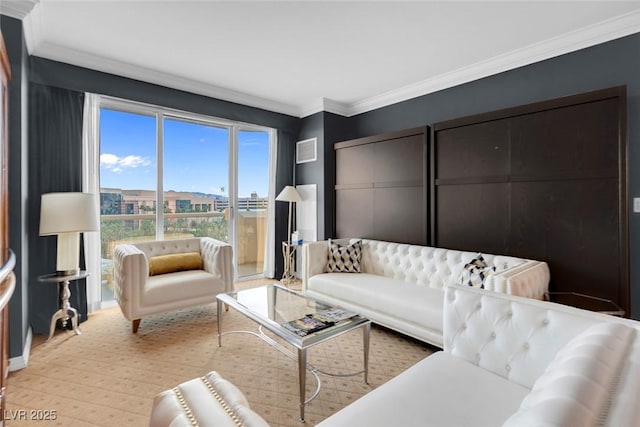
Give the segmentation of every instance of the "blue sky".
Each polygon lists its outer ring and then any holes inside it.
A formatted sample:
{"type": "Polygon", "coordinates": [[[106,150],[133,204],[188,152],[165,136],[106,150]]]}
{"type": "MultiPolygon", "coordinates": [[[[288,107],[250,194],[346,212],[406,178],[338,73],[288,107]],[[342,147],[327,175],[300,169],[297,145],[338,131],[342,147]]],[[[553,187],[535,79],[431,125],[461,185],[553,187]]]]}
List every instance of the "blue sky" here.
{"type": "MultiPolygon", "coordinates": [[[[228,139],[230,132],[226,129],[165,118],[164,129],[164,190],[199,192],[228,195],[229,152],[228,139]]],[[[102,109],[100,120],[100,178],[102,187],[155,190],[157,165],[156,144],[156,126],[154,117],[111,110],[102,109]]],[[[267,132],[241,131],[238,136],[239,197],[249,197],[254,190],[261,196],[266,196],[268,187],[268,158],[269,136],[267,132]]]]}

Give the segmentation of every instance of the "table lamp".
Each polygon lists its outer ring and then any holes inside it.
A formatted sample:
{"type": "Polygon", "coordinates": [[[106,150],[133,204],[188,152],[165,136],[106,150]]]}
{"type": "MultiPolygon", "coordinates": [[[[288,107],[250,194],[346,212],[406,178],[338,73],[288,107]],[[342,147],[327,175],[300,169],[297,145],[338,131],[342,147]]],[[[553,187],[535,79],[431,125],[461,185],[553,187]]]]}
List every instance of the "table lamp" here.
{"type": "Polygon", "coordinates": [[[291,244],[291,227],[292,207],[292,203],[301,201],[302,199],[300,195],[296,189],[292,186],[285,186],[283,190],[278,195],[275,200],[280,201],[284,201],[289,202],[288,221],[288,243],[291,244]]]}
{"type": "Polygon", "coordinates": [[[99,225],[96,195],[88,193],[71,192],[43,194],[41,198],[40,236],[57,235],[57,256],[56,269],[59,276],[79,274],[79,247],[80,243],[79,236],[81,232],[99,231],[99,225]]]}

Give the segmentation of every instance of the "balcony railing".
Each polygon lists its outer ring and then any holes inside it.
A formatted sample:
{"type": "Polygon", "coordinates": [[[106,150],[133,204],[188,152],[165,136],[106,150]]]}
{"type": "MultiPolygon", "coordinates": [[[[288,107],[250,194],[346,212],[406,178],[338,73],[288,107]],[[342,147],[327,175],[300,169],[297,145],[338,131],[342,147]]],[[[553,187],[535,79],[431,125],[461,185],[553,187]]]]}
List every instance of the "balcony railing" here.
{"type": "MultiPolygon", "coordinates": [[[[113,281],[112,262],[113,249],[118,244],[156,239],[156,213],[135,214],[101,215],[101,241],[103,301],[112,298],[113,281]]],[[[263,269],[267,211],[240,211],[238,217],[238,232],[237,253],[238,277],[247,276],[261,273],[263,269]]],[[[196,237],[211,237],[225,242],[229,242],[228,227],[228,218],[225,212],[210,212],[164,213],[164,238],[168,240],[181,238],[196,237]]]]}

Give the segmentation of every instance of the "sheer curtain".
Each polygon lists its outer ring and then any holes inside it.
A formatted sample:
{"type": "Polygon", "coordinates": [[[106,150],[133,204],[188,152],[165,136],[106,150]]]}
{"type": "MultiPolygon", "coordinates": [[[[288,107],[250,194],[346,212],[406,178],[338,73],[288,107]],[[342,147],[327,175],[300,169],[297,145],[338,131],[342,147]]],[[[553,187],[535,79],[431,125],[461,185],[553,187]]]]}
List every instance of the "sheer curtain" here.
{"type": "Polygon", "coordinates": [[[277,159],[278,140],[276,132],[271,131],[270,139],[271,143],[269,154],[269,175],[268,198],[267,223],[267,235],[265,241],[264,253],[265,253],[263,273],[265,277],[272,278],[275,276],[275,254],[274,250],[275,246],[275,193],[276,181],[277,159]]]}
{"type": "MultiPolygon", "coordinates": [[[[82,136],[83,157],[82,162],[82,187],[84,192],[100,195],[99,174],[99,96],[95,94],[85,93],[84,106],[82,136]]],[[[100,232],[84,234],[84,250],[87,270],[92,273],[87,279],[87,304],[89,313],[101,308],[101,257],[100,232]]],[[[99,205],[99,196],[95,201],[99,205]]]]}

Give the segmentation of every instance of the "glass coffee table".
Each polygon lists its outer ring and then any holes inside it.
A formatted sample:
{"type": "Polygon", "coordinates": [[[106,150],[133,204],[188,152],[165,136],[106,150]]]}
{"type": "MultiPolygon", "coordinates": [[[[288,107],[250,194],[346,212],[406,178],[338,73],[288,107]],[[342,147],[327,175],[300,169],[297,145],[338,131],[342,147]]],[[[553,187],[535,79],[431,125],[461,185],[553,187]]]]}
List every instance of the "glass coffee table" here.
{"type": "Polygon", "coordinates": [[[587,310],[621,317],[625,315],[625,311],[611,300],[576,292],[561,292],[556,291],[552,292],[547,292],[545,296],[547,300],[554,302],[587,310]]]}
{"type": "Polygon", "coordinates": [[[234,333],[248,333],[256,336],[273,346],[286,355],[297,361],[300,404],[300,421],[304,423],[305,405],[315,398],[320,391],[321,383],[318,373],[335,376],[352,376],[364,373],[364,382],[368,383],[369,342],[371,321],[359,315],[343,310],[307,297],[300,293],[276,284],[272,284],[249,289],[220,294],[217,297],[218,343],[222,347],[222,336],[234,333]],[[357,328],[363,328],[363,370],[351,373],[331,373],[322,371],[307,363],[307,349],[332,339],[357,328]],[[259,324],[258,331],[234,331],[222,332],[221,325],[224,304],[230,307],[259,324]],[[314,375],[317,385],[315,392],[307,400],[305,391],[307,369],[314,375]],[[296,354],[264,333],[263,329],[268,330],[298,350],[296,354]]]}

